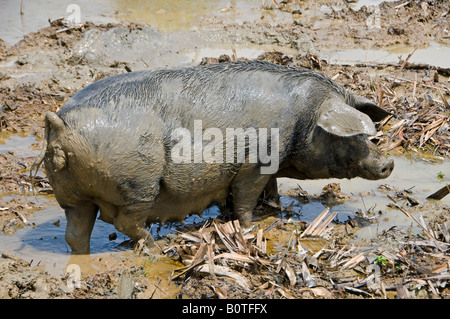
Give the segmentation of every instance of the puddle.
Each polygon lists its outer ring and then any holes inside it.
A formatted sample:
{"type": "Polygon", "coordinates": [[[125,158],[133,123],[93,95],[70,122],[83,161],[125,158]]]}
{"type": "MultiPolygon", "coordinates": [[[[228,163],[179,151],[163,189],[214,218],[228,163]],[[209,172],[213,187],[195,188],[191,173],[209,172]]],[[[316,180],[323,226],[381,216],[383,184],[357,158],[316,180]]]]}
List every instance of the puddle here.
{"type": "MultiPolygon", "coordinates": [[[[346,64],[353,65],[359,63],[399,63],[399,57],[404,61],[410,53],[413,52],[414,48],[403,46],[395,46],[384,49],[362,50],[364,49],[336,50],[323,52],[321,55],[322,58],[328,60],[329,63],[340,64],[346,64]]],[[[433,41],[428,48],[417,49],[408,61],[411,63],[421,63],[428,64],[445,68],[450,68],[450,47],[441,45],[433,41]]]]}
{"type": "Polygon", "coordinates": [[[113,6],[117,6],[119,9],[117,16],[118,20],[126,22],[133,21],[147,24],[164,32],[169,31],[192,30],[198,29],[201,21],[206,18],[213,19],[218,16],[230,23],[241,23],[245,21],[252,21],[260,16],[261,0],[232,1],[222,0],[200,1],[183,0],[171,1],[162,0],[146,1],[140,1],[129,0],[125,1],[111,1],[113,6]]]}
{"type": "MultiPolygon", "coordinates": [[[[395,166],[393,173],[386,180],[371,181],[358,178],[350,180],[331,179],[327,180],[300,181],[282,178],[278,180],[280,189],[292,189],[299,185],[309,194],[320,194],[324,186],[329,183],[340,183],[342,192],[348,195],[352,195],[353,199],[332,207],[331,209],[338,212],[337,219],[342,222],[347,220],[349,216],[353,218],[358,210],[366,211],[372,208],[374,213],[371,217],[378,216],[377,211],[382,211],[379,222],[368,227],[362,228],[356,235],[360,238],[372,238],[393,226],[409,228],[412,224],[412,232],[420,233],[421,229],[415,225],[413,221],[398,210],[385,207],[391,202],[386,194],[393,196],[393,192],[383,192],[376,189],[381,185],[388,184],[400,190],[411,189],[413,193],[411,197],[422,203],[427,202],[425,198],[444,186],[450,179],[450,160],[434,164],[420,160],[410,160],[403,158],[394,158],[395,166]],[[441,171],[445,176],[443,181],[439,181],[437,176],[441,171]],[[360,196],[360,193],[372,192],[368,195],[360,196]]],[[[299,217],[302,221],[311,222],[315,217],[327,207],[319,202],[312,202],[303,204],[290,197],[282,196],[281,201],[284,207],[288,207],[294,200],[292,208],[297,215],[293,216],[294,220],[299,217]]],[[[446,196],[440,202],[445,205],[450,205],[450,197],[446,196]]]]}
{"type": "MultiPolygon", "coordinates": [[[[94,263],[96,257],[107,255],[112,258],[120,256],[131,252],[125,243],[129,238],[115,229],[113,225],[97,220],[94,226],[91,237],[91,256],[74,256],[70,255],[70,249],[65,240],[66,219],[63,211],[54,199],[50,200],[39,196],[35,198],[38,203],[44,201],[46,208],[36,212],[27,220],[32,226],[19,229],[12,235],[0,234],[1,249],[29,261],[34,265],[45,265],[45,270],[54,275],[62,275],[68,264],[75,263],[81,266],[85,275],[95,272],[96,267],[94,263]],[[117,234],[116,239],[110,240],[109,234],[117,234]]],[[[182,223],[166,223],[165,225],[153,224],[151,228],[152,236],[157,240],[172,233],[176,233],[182,223]]],[[[219,207],[213,206],[205,211],[202,217],[195,215],[188,216],[184,222],[187,226],[219,216],[219,207]]]]}
{"type": "MultiPolygon", "coordinates": [[[[63,211],[54,200],[50,206],[34,213],[32,218],[28,220],[33,226],[23,228],[18,230],[12,235],[0,235],[0,240],[2,249],[7,251],[30,262],[32,261],[32,265],[45,265],[47,271],[51,274],[56,275],[60,275],[64,274],[64,270],[69,262],[71,256],[69,252],[69,248],[64,239],[66,223],[66,220],[63,211]]],[[[126,239],[124,235],[118,234],[116,241],[109,241],[108,235],[115,232],[113,225],[97,222],[94,227],[91,240],[92,252],[91,257],[95,257],[97,254],[113,250],[121,240],[126,239]]]]}
{"type": "MultiPolygon", "coordinates": [[[[135,22],[144,23],[163,31],[197,30],[203,19],[213,19],[218,16],[228,23],[240,23],[253,20],[261,17],[261,0],[247,0],[243,1],[223,0],[201,1],[179,0],[174,1],[156,0],[128,0],[124,1],[112,0],[81,0],[76,2],[79,9],[80,22],[89,21],[95,23],[135,22]]],[[[15,0],[5,0],[1,2],[0,19],[0,36],[7,44],[11,45],[22,39],[24,34],[36,31],[41,28],[48,26],[48,19],[68,18],[77,13],[68,6],[75,2],[72,0],[53,0],[23,1],[23,15],[20,14],[21,1],[15,0]]]]}
{"type": "Polygon", "coordinates": [[[0,136],[0,153],[6,153],[12,151],[16,153],[19,158],[33,157],[38,155],[40,151],[38,150],[34,150],[31,146],[37,142],[34,135],[23,135],[19,134],[17,135],[13,135],[1,133],[0,136]]]}
{"type": "MultiPolygon", "coordinates": [[[[294,54],[298,51],[289,48],[270,45],[255,45],[246,47],[235,46],[234,50],[236,54],[237,58],[256,59],[257,57],[265,52],[272,51],[277,51],[282,52],[286,54],[294,54]]],[[[202,58],[207,57],[218,57],[224,54],[233,57],[233,49],[230,49],[230,45],[222,45],[218,44],[213,48],[200,48],[196,50],[193,50],[182,53],[182,55],[186,56],[190,59],[195,63],[201,62],[202,58]]]]}
{"type": "MultiPolygon", "coordinates": [[[[269,23],[291,19],[291,13],[280,10],[264,10],[263,8],[273,8],[273,2],[269,0],[245,0],[241,1],[227,0],[194,1],[186,0],[176,0],[170,1],[160,0],[80,0],[75,2],[71,0],[41,0],[33,1],[3,0],[1,4],[0,17],[0,39],[11,45],[22,39],[24,35],[30,32],[35,32],[41,28],[48,26],[48,20],[54,20],[60,18],[70,18],[79,13],[80,22],[88,21],[99,24],[122,22],[135,22],[147,24],[164,32],[170,31],[191,30],[199,29],[202,25],[219,20],[225,23],[237,23],[250,22],[261,19],[269,23]],[[72,9],[71,4],[77,5],[77,9],[72,9]],[[21,2],[23,2],[22,11],[21,15],[21,2]]],[[[362,6],[377,5],[383,1],[377,0],[358,0],[349,3],[354,9],[358,9],[362,6]]],[[[299,6],[306,6],[302,0],[299,6]]]]}
{"type": "Polygon", "coordinates": [[[383,2],[394,2],[398,0],[359,0],[357,1],[348,1],[353,9],[358,10],[363,6],[367,6],[378,5],[382,3],[383,2]]]}
{"type": "MultiPolygon", "coordinates": [[[[10,45],[15,43],[22,39],[24,34],[31,32],[35,32],[41,28],[49,26],[48,19],[53,20],[64,17],[69,17],[73,12],[65,12],[69,5],[75,3],[73,0],[51,0],[23,1],[23,15],[20,15],[21,1],[17,0],[2,0],[0,14],[0,38],[10,45]]],[[[75,2],[80,8],[80,17],[82,22],[89,21],[96,23],[100,23],[117,22],[113,16],[115,8],[112,6],[104,3],[105,1],[80,0],[75,2]]]]}

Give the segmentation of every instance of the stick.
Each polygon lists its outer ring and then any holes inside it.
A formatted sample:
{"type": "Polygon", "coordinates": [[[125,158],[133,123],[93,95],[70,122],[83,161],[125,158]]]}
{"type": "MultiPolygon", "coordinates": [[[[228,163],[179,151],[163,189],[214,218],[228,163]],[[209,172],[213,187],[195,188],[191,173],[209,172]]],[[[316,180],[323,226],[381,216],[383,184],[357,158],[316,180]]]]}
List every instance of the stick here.
{"type": "Polygon", "coordinates": [[[426,228],[426,226],[421,223],[411,214],[403,208],[396,205],[394,206],[401,211],[407,216],[414,220],[425,232],[430,239],[435,240],[434,236],[429,232],[428,228],[426,228]]]}
{"type": "Polygon", "coordinates": [[[396,82],[395,81],[396,79],[403,69],[408,61],[414,53],[417,50],[415,49],[414,48],[413,52],[410,53],[405,60],[398,71],[394,77],[393,82],[392,80],[392,84],[396,82]]]}
{"type": "Polygon", "coordinates": [[[434,193],[425,198],[427,199],[431,199],[440,200],[450,193],[450,185],[445,185],[445,186],[434,193]]]}

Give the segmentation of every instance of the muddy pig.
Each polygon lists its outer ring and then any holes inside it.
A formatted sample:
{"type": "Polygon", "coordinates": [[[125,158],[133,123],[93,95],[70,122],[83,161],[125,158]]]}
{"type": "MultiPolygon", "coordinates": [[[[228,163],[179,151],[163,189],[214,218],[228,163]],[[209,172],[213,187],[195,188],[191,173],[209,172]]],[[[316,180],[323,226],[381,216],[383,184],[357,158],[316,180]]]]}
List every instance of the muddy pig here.
{"type": "Polygon", "coordinates": [[[203,212],[211,203],[221,203],[231,194],[233,199],[234,213],[244,227],[251,227],[252,212],[260,195],[265,191],[277,196],[276,177],[288,177],[298,179],[351,178],[380,179],[388,177],[393,169],[394,163],[386,158],[367,137],[377,133],[373,121],[379,121],[390,114],[364,97],[353,95],[324,75],[306,69],[280,66],[265,62],[236,62],[166,70],[156,70],[133,72],[102,79],[88,86],[76,94],[56,113],[49,112],[45,117],[46,141],[41,157],[56,198],[67,217],[66,239],[73,253],[88,253],[90,249],[90,236],[96,218],[114,225],[116,229],[136,241],[143,239],[151,246],[152,240],[146,227],[147,223],[183,220],[187,214],[203,212]]]}

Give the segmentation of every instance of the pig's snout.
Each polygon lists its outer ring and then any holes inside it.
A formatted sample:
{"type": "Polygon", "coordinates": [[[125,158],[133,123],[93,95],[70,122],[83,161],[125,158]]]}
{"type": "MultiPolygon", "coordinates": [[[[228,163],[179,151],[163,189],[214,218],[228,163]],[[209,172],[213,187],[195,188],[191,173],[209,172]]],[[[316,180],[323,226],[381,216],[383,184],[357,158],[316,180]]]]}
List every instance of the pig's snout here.
{"type": "Polygon", "coordinates": [[[354,177],[358,176],[370,180],[375,180],[387,178],[392,172],[394,168],[394,163],[393,159],[387,160],[381,156],[377,158],[367,158],[359,162],[357,161],[352,163],[349,170],[353,172],[352,176],[354,177]]]}
{"type": "Polygon", "coordinates": [[[394,168],[394,161],[391,159],[382,164],[379,170],[380,179],[383,179],[389,177],[392,172],[394,168]]]}
{"type": "MultiPolygon", "coordinates": [[[[376,146],[372,143],[368,143],[369,151],[365,158],[360,161],[360,174],[356,174],[356,175],[369,180],[373,180],[384,179],[390,176],[394,168],[394,161],[391,159],[387,159],[376,146]]],[[[358,163],[358,161],[355,162],[358,163]]]]}
{"type": "Polygon", "coordinates": [[[363,161],[362,164],[363,171],[361,177],[371,180],[375,180],[387,178],[392,172],[394,167],[394,162],[392,159],[388,160],[380,159],[375,159],[373,160],[363,161]]]}

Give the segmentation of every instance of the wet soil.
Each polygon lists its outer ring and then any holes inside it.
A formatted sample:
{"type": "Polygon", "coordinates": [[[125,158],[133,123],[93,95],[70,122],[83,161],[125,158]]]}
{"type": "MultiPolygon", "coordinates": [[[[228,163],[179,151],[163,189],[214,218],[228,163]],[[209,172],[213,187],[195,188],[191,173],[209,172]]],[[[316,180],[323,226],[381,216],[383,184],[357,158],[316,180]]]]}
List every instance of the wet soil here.
{"type": "MultiPolygon", "coordinates": [[[[324,73],[354,93],[368,97],[394,115],[377,124],[378,134],[372,138],[389,156],[416,157],[426,161],[448,163],[450,154],[449,105],[450,69],[433,61],[413,61],[414,49],[425,49],[431,45],[446,48],[450,46],[450,6],[448,1],[397,1],[356,9],[348,2],[323,1],[293,1],[271,2],[253,11],[253,21],[238,24],[217,13],[199,19],[195,30],[173,29],[160,31],[143,23],[121,23],[98,25],[87,22],[74,26],[61,19],[52,21],[48,27],[25,35],[23,40],[10,46],[0,40],[0,144],[10,145],[0,150],[0,234],[13,236],[21,229],[37,230],[33,216],[56,204],[44,172],[39,171],[33,185],[29,176],[30,167],[39,153],[44,131],[43,116],[48,111],[56,111],[78,90],[103,77],[143,69],[173,67],[203,63],[222,63],[238,59],[257,59],[285,65],[300,66],[324,73]],[[329,52],[357,49],[368,50],[389,49],[393,47],[406,48],[406,53],[398,61],[388,62],[369,61],[333,62],[326,58],[329,52]],[[19,139],[32,136],[25,141],[25,152],[21,151],[19,139]]],[[[16,255],[0,245],[0,298],[351,298],[448,298],[450,211],[446,201],[428,201],[408,185],[401,189],[380,182],[378,191],[385,194],[391,206],[363,209],[346,220],[338,221],[326,236],[302,241],[297,237],[315,218],[304,221],[286,199],[323,203],[321,208],[350,200],[352,194],[344,194],[337,185],[329,185],[321,192],[310,194],[296,186],[297,180],[282,191],[283,203],[264,203],[257,209],[261,216],[254,220],[267,242],[267,252],[255,255],[250,242],[251,257],[268,259],[268,267],[248,260],[217,264],[241,275],[240,279],[198,271],[198,267],[173,281],[167,281],[173,271],[184,266],[185,255],[195,256],[197,252],[190,241],[176,233],[160,237],[157,248],[148,253],[125,246],[85,257],[84,261],[67,256],[66,265],[80,265],[81,279],[62,272],[51,272],[44,261],[16,255]],[[423,215],[429,230],[425,231],[408,216],[411,227],[392,226],[369,237],[360,235],[366,229],[372,229],[390,217],[389,210],[400,212],[400,207],[418,218],[423,215]],[[184,250],[184,255],[167,249],[175,245],[184,250]],[[378,264],[377,278],[366,271],[378,264]],[[251,290],[238,284],[238,280],[251,282],[251,290]],[[342,268],[352,257],[357,264],[342,268]]],[[[429,189],[431,193],[444,186],[450,176],[450,171],[429,171],[436,180],[436,189],[429,189]]],[[[201,224],[187,223],[188,229],[177,227],[178,231],[190,234],[206,224],[204,219],[201,224]]],[[[229,213],[214,216],[228,222],[229,213]]],[[[358,196],[375,196],[369,193],[358,196]]]]}

